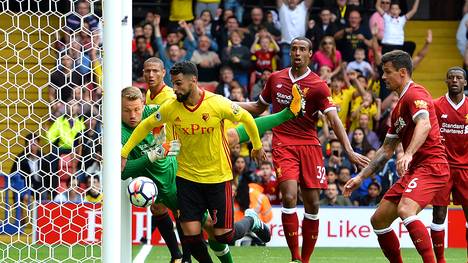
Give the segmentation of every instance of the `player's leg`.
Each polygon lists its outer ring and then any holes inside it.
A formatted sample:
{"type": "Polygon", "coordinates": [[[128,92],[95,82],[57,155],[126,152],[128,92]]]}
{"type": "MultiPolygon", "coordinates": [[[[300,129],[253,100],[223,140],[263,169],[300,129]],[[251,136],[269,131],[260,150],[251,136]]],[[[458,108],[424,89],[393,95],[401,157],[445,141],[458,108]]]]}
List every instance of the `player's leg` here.
{"type": "MultiPolygon", "coordinates": [[[[298,116],[302,116],[305,112],[305,100],[301,91],[297,86],[298,85],[293,85],[292,89],[292,93],[293,97],[291,102],[288,108],[286,108],[279,112],[270,115],[254,118],[260,135],[261,136],[267,131],[285,122],[298,116]]],[[[228,131],[228,140],[230,145],[234,145],[239,143],[243,143],[249,141],[249,138],[243,124],[241,124],[233,130],[228,131]]]]}
{"type": "Polygon", "coordinates": [[[397,204],[386,199],[382,199],[381,203],[371,218],[371,223],[373,227],[374,231],[377,236],[379,244],[385,256],[389,261],[391,263],[403,263],[401,255],[399,239],[394,231],[391,227],[391,225],[396,218],[398,217],[397,212],[397,204]]]}
{"type": "Polygon", "coordinates": [[[319,232],[319,216],[318,216],[320,200],[320,189],[313,189],[301,187],[301,191],[303,199],[305,212],[304,217],[302,224],[302,233],[303,239],[301,255],[302,259],[302,262],[306,263],[309,262],[311,256],[314,250],[316,242],[318,238],[319,232]]]}
{"type": "Polygon", "coordinates": [[[417,215],[421,211],[423,207],[414,200],[410,198],[403,196],[398,206],[398,216],[402,219],[404,224],[407,229],[414,244],[418,252],[421,256],[424,262],[427,263],[435,262],[435,258],[433,250],[432,245],[431,239],[424,224],[420,220],[417,215]]]}
{"type": "Polygon", "coordinates": [[[424,262],[435,262],[434,252],[432,246],[432,242],[425,226],[416,215],[433,200],[437,193],[443,190],[449,181],[449,169],[448,164],[432,164],[430,165],[424,165],[416,167],[408,173],[404,175],[404,177],[408,176],[408,181],[402,194],[401,200],[398,206],[398,215],[403,221],[418,252],[421,256],[424,262]]]}
{"type": "Polygon", "coordinates": [[[445,228],[444,223],[446,218],[447,212],[447,206],[439,206],[433,205],[433,218],[431,226],[430,225],[431,231],[431,238],[435,255],[438,263],[445,263],[446,261],[444,256],[445,234],[445,228]]]}
{"type": "Polygon", "coordinates": [[[466,247],[467,253],[467,258],[468,256],[468,205],[464,205],[462,206],[464,213],[466,222],[465,227],[466,227],[465,232],[465,237],[467,244],[467,249],[466,247]]]}
{"type": "Polygon", "coordinates": [[[254,232],[264,243],[269,242],[271,238],[268,226],[262,222],[256,213],[251,209],[247,209],[245,213],[245,217],[241,220],[235,223],[234,222],[233,198],[232,191],[231,181],[215,184],[207,184],[204,190],[205,196],[209,200],[208,203],[210,215],[213,221],[213,231],[216,242],[217,241],[224,244],[229,244],[245,236],[250,231],[254,232]]]}
{"type": "Polygon", "coordinates": [[[207,208],[204,197],[202,185],[179,177],[176,178],[177,190],[177,197],[179,209],[178,218],[180,220],[182,229],[184,234],[182,241],[183,245],[187,246],[192,254],[192,256],[200,262],[204,262],[211,263],[212,261],[207,249],[207,247],[203,238],[201,228],[203,216],[207,208]]]}
{"type": "Polygon", "coordinates": [[[207,211],[205,214],[206,219],[204,221],[203,226],[204,230],[208,233],[208,242],[209,246],[216,256],[217,256],[221,263],[233,263],[233,259],[228,245],[226,244],[219,243],[219,242],[215,240],[213,228],[213,222],[207,211]]]}
{"type": "Polygon", "coordinates": [[[430,227],[431,238],[436,259],[438,263],[444,263],[446,262],[444,254],[445,238],[445,227],[444,223],[446,219],[447,211],[447,207],[450,203],[450,192],[451,194],[453,183],[452,176],[451,174],[449,181],[443,189],[437,193],[432,201],[433,209],[433,218],[432,223],[430,227]]]}
{"type": "MultiPolygon", "coordinates": [[[[452,176],[453,182],[452,195],[454,204],[462,206],[464,212],[466,223],[466,229],[465,236],[468,245],[468,193],[467,188],[468,190],[468,169],[464,169],[452,167],[450,171],[452,176]]],[[[467,256],[468,258],[468,246],[467,244],[467,256]]]]}
{"type": "Polygon", "coordinates": [[[178,242],[174,232],[174,227],[173,222],[169,215],[168,210],[163,204],[159,203],[153,203],[151,207],[152,219],[151,217],[152,229],[153,231],[157,227],[161,235],[164,240],[171,255],[171,261],[182,258],[182,255],[180,251],[178,246],[178,242]]]}
{"type": "Polygon", "coordinates": [[[282,214],[281,218],[285,237],[291,254],[292,261],[296,260],[301,261],[299,249],[298,233],[299,229],[299,222],[296,210],[299,174],[300,172],[300,156],[298,155],[295,147],[277,147],[272,150],[274,164],[278,180],[278,184],[282,197],[282,206],[281,210],[282,214]]]}

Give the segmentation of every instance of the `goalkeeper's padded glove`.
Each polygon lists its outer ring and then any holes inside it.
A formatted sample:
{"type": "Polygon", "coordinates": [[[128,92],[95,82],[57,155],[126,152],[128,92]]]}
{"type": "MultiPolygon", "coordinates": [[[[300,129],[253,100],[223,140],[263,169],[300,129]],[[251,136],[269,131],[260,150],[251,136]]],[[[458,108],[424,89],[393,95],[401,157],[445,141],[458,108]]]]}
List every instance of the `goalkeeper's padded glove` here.
{"type": "Polygon", "coordinates": [[[147,154],[148,157],[151,162],[155,162],[157,160],[163,159],[167,156],[175,156],[179,154],[180,149],[181,145],[179,141],[180,140],[173,140],[173,141],[162,143],[164,144],[159,144],[155,146],[152,150],[150,150],[147,154]]]}

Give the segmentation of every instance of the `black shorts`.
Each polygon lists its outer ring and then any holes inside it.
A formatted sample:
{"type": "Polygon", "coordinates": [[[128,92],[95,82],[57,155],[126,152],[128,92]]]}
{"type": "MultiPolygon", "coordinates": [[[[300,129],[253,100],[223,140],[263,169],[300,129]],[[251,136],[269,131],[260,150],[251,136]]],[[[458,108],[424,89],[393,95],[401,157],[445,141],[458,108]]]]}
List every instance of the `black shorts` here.
{"type": "Polygon", "coordinates": [[[228,229],[232,229],[234,224],[233,209],[233,202],[231,181],[213,184],[199,183],[178,177],[176,178],[177,190],[178,206],[179,210],[178,217],[181,222],[194,221],[202,221],[204,213],[208,210],[213,221],[214,228],[228,229]]]}

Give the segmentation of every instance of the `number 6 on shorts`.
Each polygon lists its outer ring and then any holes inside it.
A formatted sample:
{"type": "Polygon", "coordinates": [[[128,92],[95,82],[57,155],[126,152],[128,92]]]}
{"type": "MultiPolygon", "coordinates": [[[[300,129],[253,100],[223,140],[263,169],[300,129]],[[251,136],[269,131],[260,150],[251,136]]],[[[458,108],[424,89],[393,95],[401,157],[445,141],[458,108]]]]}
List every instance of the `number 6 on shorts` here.
{"type": "Polygon", "coordinates": [[[404,191],[408,193],[410,192],[417,187],[417,183],[416,181],[420,178],[415,178],[411,180],[407,186],[406,190],[404,191]]]}

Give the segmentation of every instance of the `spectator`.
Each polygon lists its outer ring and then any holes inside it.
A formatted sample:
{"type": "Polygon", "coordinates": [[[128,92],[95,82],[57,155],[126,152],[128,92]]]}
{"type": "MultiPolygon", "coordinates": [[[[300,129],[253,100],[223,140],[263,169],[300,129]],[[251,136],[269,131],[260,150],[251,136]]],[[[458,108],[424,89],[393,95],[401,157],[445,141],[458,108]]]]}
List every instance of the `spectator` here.
{"type": "MultiPolygon", "coordinates": [[[[204,10],[203,10],[199,16],[196,16],[203,22],[203,26],[204,32],[205,34],[212,39],[213,37],[213,33],[214,28],[212,23],[214,14],[212,14],[210,10],[206,9],[204,10]]],[[[218,0],[210,0],[212,1],[216,1],[218,0]]],[[[219,3],[216,4],[219,5],[219,3]]]]}
{"type": "Polygon", "coordinates": [[[60,59],[60,63],[57,68],[50,76],[50,84],[51,84],[48,88],[48,96],[49,102],[53,103],[52,108],[54,112],[58,111],[62,113],[64,112],[63,104],[57,104],[57,100],[59,100],[63,103],[70,101],[73,97],[73,90],[76,86],[80,86],[83,82],[82,77],[79,73],[73,70],[74,66],[74,62],[71,56],[67,54],[62,54],[60,59]]]}
{"type": "MultiPolygon", "coordinates": [[[[86,0],[79,0],[76,5],[76,12],[72,13],[66,17],[66,24],[67,28],[64,30],[69,34],[65,34],[65,42],[66,44],[70,43],[70,35],[72,35],[82,28],[82,22],[86,22],[89,26],[89,30],[94,33],[93,35],[97,37],[99,35],[97,31],[99,28],[99,20],[94,14],[90,13],[90,3],[86,0]]],[[[98,43],[98,39],[94,39],[94,43],[98,43]]]]}
{"type": "Polygon", "coordinates": [[[218,51],[218,46],[217,42],[213,37],[213,35],[206,32],[206,27],[205,29],[204,22],[200,19],[196,19],[193,24],[193,34],[196,41],[197,42],[198,42],[201,36],[207,36],[210,40],[210,50],[216,52],[218,51]]]}
{"type": "Polygon", "coordinates": [[[234,79],[234,73],[231,67],[224,65],[226,66],[221,67],[220,72],[220,82],[217,87],[215,91],[215,93],[223,96],[227,98],[231,97],[230,96],[231,90],[231,83],[234,79]]]}
{"type": "Polygon", "coordinates": [[[372,76],[373,75],[373,71],[372,67],[368,62],[364,60],[366,56],[365,55],[365,50],[362,48],[356,48],[354,51],[354,58],[355,60],[348,63],[347,67],[347,71],[358,71],[362,73],[364,77],[368,78],[372,76]]]}
{"type": "MultiPolygon", "coordinates": [[[[372,120],[379,121],[380,119],[381,99],[375,99],[371,91],[365,91],[362,96],[362,103],[358,103],[356,99],[354,102],[351,111],[351,118],[352,122],[350,130],[354,130],[358,125],[359,121],[359,117],[361,114],[365,114],[369,116],[372,120]]],[[[373,128],[373,121],[369,121],[369,129],[372,130],[373,128]]]]}
{"type": "MultiPolygon", "coordinates": [[[[369,28],[371,28],[371,29],[375,27],[377,29],[376,34],[377,39],[380,41],[383,39],[384,33],[384,20],[381,14],[376,10],[371,16],[369,20],[369,28]]],[[[390,9],[391,0],[381,0],[380,8],[386,13],[389,13],[390,9]]]]}
{"type": "Polygon", "coordinates": [[[390,51],[397,49],[405,50],[411,55],[414,53],[414,47],[412,52],[406,48],[403,47],[405,41],[404,32],[404,28],[406,21],[411,19],[416,13],[419,5],[419,0],[415,0],[412,9],[403,16],[400,16],[401,10],[398,2],[392,2],[390,5],[390,9],[386,11],[381,7],[381,0],[376,0],[376,8],[379,13],[383,18],[384,22],[384,35],[382,39],[382,55],[390,51]]]}
{"type": "Polygon", "coordinates": [[[333,37],[329,36],[325,36],[320,43],[319,51],[313,53],[312,62],[317,73],[322,66],[328,66],[331,70],[331,77],[335,76],[341,69],[340,64],[341,66],[342,59],[341,52],[336,49],[336,45],[333,37]]]}
{"type": "MultiPolygon", "coordinates": [[[[144,36],[144,33],[143,26],[139,24],[137,26],[136,24],[133,30],[132,50],[132,52],[135,52],[137,50],[136,43],[136,38],[139,36],[144,36]]],[[[151,48],[151,45],[147,45],[147,48],[151,48]]],[[[145,39],[146,41],[146,38],[145,39]]]]}
{"type": "Polygon", "coordinates": [[[336,169],[332,168],[328,168],[326,171],[327,180],[328,184],[335,183],[337,183],[337,173],[336,169]]]}
{"type": "Polygon", "coordinates": [[[231,89],[229,99],[233,101],[240,102],[245,102],[247,101],[244,96],[245,90],[244,88],[240,86],[240,84],[236,81],[232,81],[231,84],[231,89]]]}
{"type": "Polygon", "coordinates": [[[279,41],[281,38],[281,30],[280,32],[281,26],[279,21],[279,17],[276,11],[274,10],[270,10],[266,12],[266,16],[265,27],[268,31],[268,32],[274,36],[276,41],[279,41]]]}
{"type": "Polygon", "coordinates": [[[144,36],[139,36],[137,37],[136,38],[136,43],[137,49],[136,51],[132,53],[132,80],[136,82],[142,82],[144,81],[143,76],[143,65],[146,60],[151,57],[150,53],[147,50],[147,44],[146,40],[144,36]]]}
{"type": "Polygon", "coordinates": [[[279,13],[279,17],[281,26],[281,39],[280,43],[281,49],[281,56],[282,68],[285,68],[291,65],[290,56],[290,44],[293,39],[297,37],[304,37],[306,32],[306,19],[309,8],[312,6],[312,0],[306,0],[302,1],[298,0],[277,0],[277,8],[279,13]]]}
{"type": "Polygon", "coordinates": [[[244,157],[240,156],[236,156],[238,157],[235,157],[232,170],[233,170],[233,184],[238,185],[239,181],[244,177],[249,177],[252,173],[248,168],[247,163],[244,157]]]}
{"type": "Polygon", "coordinates": [[[366,195],[361,197],[359,201],[359,206],[365,206],[376,207],[379,203],[382,198],[381,192],[381,188],[380,184],[376,182],[372,182],[368,187],[368,191],[366,195]]]}
{"type": "Polygon", "coordinates": [[[191,61],[197,65],[198,73],[198,82],[209,82],[217,80],[217,73],[219,70],[219,66],[221,63],[220,59],[217,53],[209,50],[211,43],[211,39],[207,36],[200,36],[198,40],[198,48],[194,52],[192,56],[191,61]]]}
{"type": "Polygon", "coordinates": [[[271,74],[273,72],[267,69],[264,69],[261,73],[261,75],[256,82],[252,88],[251,91],[250,98],[249,96],[250,101],[256,101],[259,97],[260,94],[263,89],[267,79],[271,74]]]}
{"type": "Polygon", "coordinates": [[[338,171],[338,176],[337,181],[338,189],[341,195],[344,191],[344,187],[347,181],[348,182],[351,178],[351,172],[350,168],[346,167],[340,167],[338,171]]]}
{"type": "MultiPolygon", "coordinates": [[[[193,7],[192,0],[172,0],[170,10],[169,21],[172,22],[172,26],[170,25],[169,27],[178,27],[176,26],[179,21],[190,21],[194,19],[193,12],[193,7]]],[[[158,16],[155,16],[155,20],[156,18],[158,16]]]]}
{"type": "Polygon", "coordinates": [[[87,185],[85,199],[86,202],[97,203],[101,203],[103,199],[103,196],[101,186],[100,179],[98,175],[89,175],[87,179],[87,185]]]}
{"type": "Polygon", "coordinates": [[[331,21],[332,15],[331,17],[331,12],[329,8],[323,8],[320,12],[320,17],[319,15],[320,20],[316,24],[312,19],[308,24],[308,29],[306,33],[306,37],[310,39],[313,44],[313,48],[314,52],[317,51],[324,36],[334,36],[334,35],[338,29],[337,25],[331,21]]]}
{"type": "Polygon", "coordinates": [[[331,11],[332,15],[332,21],[337,24],[337,26],[341,27],[345,27],[350,13],[354,9],[348,5],[347,4],[347,0],[336,0],[335,4],[333,6],[331,11]]]}
{"type": "Polygon", "coordinates": [[[355,48],[363,48],[367,51],[367,47],[372,45],[371,38],[371,34],[367,28],[363,25],[361,23],[362,20],[361,15],[358,10],[353,10],[349,12],[348,24],[349,26],[336,32],[334,36],[336,41],[340,41],[337,43],[338,49],[342,52],[343,60],[347,62],[352,61],[355,48]]]}
{"type": "Polygon", "coordinates": [[[251,36],[256,36],[260,29],[264,28],[265,27],[264,22],[264,13],[262,8],[255,6],[251,9],[250,16],[251,23],[247,26],[248,32],[251,36]]]}
{"type": "Polygon", "coordinates": [[[273,67],[274,59],[276,55],[280,50],[279,46],[277,44],[272,35],[267,32],[261,35],[259,34],[255,34],[255,39],[251,47],[250,51],[255,57],[255,69],[257,72],[257,76],[260,76],[260,72],[265,71],[263,70],[268,70],[272,72],[274,71],[273,67]],[[260,45],[260,49],[257,48],[258,43],[260,45]]]}
{"type": "Polygon", "coordinates": [[[458,48],[461,55],[462,56],[466,55],[465,54],[466,47],[467,43],[467,32],[468,24],[467,26],[468,18],[468,1],[466,0],[465,1],[463,12],[464,14],[459,24],[456,35],[457,47],[458,48]]]}
{"type": "Polygon", "coordinates": [[[355,151],[361,154],[367,153],[368,151],[372,149],[372,147],[369,143],[366,137],[364,130],[358,127],[352,133],[351,145],[355,151]]]}
{"type": "MultiPolygon", "coordinates": [[[[226,25],[220,30],[222,31],[217,32],[216,38],[218,42],[218,49],[223,50],[227,47],[231,46],[232,42],[230,38],[233,32],[244,33],[248,33],[246,32],[248,31],[241,28],[240,29],[239,22],[236,17],[232,16],[226,19],[226,25]]],[[[250,36],[251,35],[247,34],[241,39],[242,46],[243,45],[249,47],[252,42],[252,40],[250,40],[250,36]]]]}
{"type": "Polygon", "coordinates": [[[256,175],[260,178],[261,178],[261,182],[260,184],[263,188],[263,193],[267,196],[269,200],[272,205],[278,205],[282,202],[280,202],[279,189],[277,184],[276,175],[274,171],[273,170],[273,164],[269,161],[263,161],[260,166],[260,168],[256,175]]]}
{"type": "Polygon", "coordinates": [[[153,24],[149,23],[145,23],[143,27],[143,36],[145,37],[146,43],[147,52],[152,56],[154,56],[156,51],[158,50],[156,43],[156,41],[154,32],[154,28],[153,24]]]}
{"type": "MultiPolygon", "coordinates": [[[[376,133],[373,131],[369,129],[369,122],[370,118],[369,115],[365,114],[361,114],[359,117],[359,124],[358,128],[359,128],[364,131],[365,136],[368,142],[372,148],[377,149],[380,147],[380,141],[376,133]]],[[[350,142],[352,139],[353,135],[353,131],[351,131],[348,135],[350,142]]]]}
{"type": "Polygon", "coordinates": [[[243,0],[225,0],[224,3],[224,9],[233,11],[235,14],[235,16],[239,22],[240,23],[242,23],[244,13],[243,0]]]}
{"type": "Polygon", "coordinates": [[[346,167],[350,168],[351,164],[349,160],[344,156],[343,152],[343,148],[341,144],[337,139],[334,139],[330,141],[330,148],[331,154],[326,157],[325,160],[325,167],[327,168],[331,168],[338,169],[341,167],[346,167]]]}
{"type": "Polygon", "coordinates": [[[227,47],[223,50],[222,59],[223,63],[229,65],[233,69],[234,75],[234,79],[237,80],[242,87],[247,87],[248,81],[248,72],[250,65],[250,53],[249,49],[241,44],[243,37],[243,35],[240,30],[235,30],[230,33],[229,39],[233,45],[227,47]]]}
{"type": "Polygon", "coordinates": [[[356,80],[356,74],[349,74],[350,82],[354,84],[354,86],[350,86],[344,89],[345,83],[344,79],[342,75],[337,75],[332,77],[330,86],[331,90],[331,94],[334,101],[337,107],[338,115],[343,124],[345,128],[350,125],[347,125],[348,121],[348,115],[350,111],[350,103],[359,95],[364,92],[364,91],[360,85],[356,85],[357,81],[356,80]]]}
{"type": "Polygon", "coordinates": [[[83,77],[83,82],[88,81],[90,77],[92,68],[92,64],[91,59],[88,53],[85,52],[82,45],[76,41],[72,41],[71,43],[71,47],[72,48],[68,49],[68,53],[73,60],[74,60],[75,66],[74,70],[81,74],[83,77]]]}
{"type": "Polygon", "coordinates": [[[31,133],[25,136],[25,148],[22,152],[18,154],[14,161],[10,171],[10,174],[18,173],[21,177],[25,184],[25,187],[33,191],[36,200],[40,202],[41,201],[41,197],[44,198],[44,180],[42,177],[41,170],[42,154],[40,146],[40,138],[36,135],[31,133]]]}
{"type": "Polygon", "coordinates": [[[326,81],[327,85],[331,85],[331,77],[332,72],[331,68],[325,65],[319,68],[319,72],[318,73],[320,77],[322,80],[326,81]]]}
{"type": "Polygon", "coordinates": [[[337,186],[335,183],[330,183],[325,191],[325,198],[320,200],[320,205],[323,206],[352,206],[352,205],[351,201],[347,198],[340,194],[339,194],[337,186]]]}
{"type": "Polygon", "coordinates": [[[199,17],[203,17],[205,14],[206,12],[211,18],[214,17],[216,14],[216,12],[220,4],[221,0],[197,0],[196,7],[196,15],[199,19],[199,17]]]}
{"type": "Polygon", "coordinates": [[[188,41],[187,50],[185,56],[182,55],[181,49],[178,44],[170,44],[169,49],[168,55],[166,55],[162,40],[162,36],[160,30],[160,16],[156,15],[154,19],[155,31],[157,47],[159,51],[159,55],[161,60],[163,61],[166,72],[164,79],[164,83],[171,83],[170,75],[169,73],[172,66],[177,62],[186,60],[190,60],[194,51],[196,44],[195,40],[186,22],[182,21],[179,22],[180,26],[184,29],[187,34],[188,41]]]}
{"type": "Polygon", "coordinates": [[[73,176],[70,176],[68,181],[67,182],[67,189],[56,196],[53,201],[55,202],[62,203],[69,202],[78,203],[82,203],[83,199],[81,193],[81,191],[77,177],[73,176]]]}

